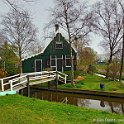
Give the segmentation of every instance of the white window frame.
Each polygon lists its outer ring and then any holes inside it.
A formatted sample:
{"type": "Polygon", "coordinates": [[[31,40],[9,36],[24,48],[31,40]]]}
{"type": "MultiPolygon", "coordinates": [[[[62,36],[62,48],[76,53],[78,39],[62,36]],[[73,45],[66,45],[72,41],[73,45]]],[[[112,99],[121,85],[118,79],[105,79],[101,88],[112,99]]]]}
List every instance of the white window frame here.
{"type": "MultiPolygon", "coordinates": [[[[58,59],[62,59],[62,63],[63,61],[63,54],[62,57],[58,57],[57,59],[57,56],[55,54],[55,63],[56,65],[54,66],[51,65],[51,63],[52,57],[50,55],[50,67],[52,67],[56,68],[56,72],[57,70],[57,60],[58,59]]],[[[62,66],[62,73],[64,71],[63,64],[62,66]]]]}
{"type": "Polygon", "coordinates": [[[71,58],[70,57],[66,57],[70,55],[65,55],[65,67],[71,67],[71,65],[69,66],[67,66],[67,64],[66,60],[69,59],[70,59],[71,62],[71,58]]]}
{"type": "Polygon", "coordinates": [[[63,42],[57,41],[55,44],[55,49],[59,49],[63,49],[63,42]],[[57,48],[56,45],[57,44],[62,44],[62,48],[57,48]]]}
{"type": "Polygon", "coordinates": [[[62,57],[62,73],[64,71],[63,64],[63,54],[62,57]]]}
{"type": "Polygon", "coordinates": [[[36,61],[41,61],[41,72],[42,70],[42,59],[35,59],[35,73],[36,71],[36,61]]]}
{"type": "Polygon", "coordinates": [[[53,59],[50,55],[50,67],[57,67],[56,59],[56,55],[55,58],[54,57],[55,60],[55,66],[52,66],[51,64],[51,60],[53,60],[53,59]]]}
{"type": "MultiPolygon", "coordinates": [[[[56,62],[57,64],[57,60],[60,59],[62,60],[62,73],[64,71],[63,64],[63,54],[62,57],[58,57],[58,59],[56,56],[56,62]]],[[[58,64],[56,67],[57,69],[58,64]]]]}

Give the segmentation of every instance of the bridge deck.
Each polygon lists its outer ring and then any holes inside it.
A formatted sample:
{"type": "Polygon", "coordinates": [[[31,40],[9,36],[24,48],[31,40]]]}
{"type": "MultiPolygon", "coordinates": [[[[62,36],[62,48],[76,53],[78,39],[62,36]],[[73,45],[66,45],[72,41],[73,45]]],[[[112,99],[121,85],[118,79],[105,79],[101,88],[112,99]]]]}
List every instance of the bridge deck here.
{"type": "Polygon", "coordinates": [[[40,84],[50,81],[55,80],[55,77],[51,77],[51,78],[41,80],[33,82],[30,82],[29,86],[30,84],[30,86],[40,84]]]}
{"type": "MultiPolygon", "coordinates": [[[[50,77],[52,78],[45,79],[41,80],[43,79],[37,81],[31,82],[31,80],[29,85],[31,85],[29,86],[36,85],[44,83],[55,80],[55,77],[50,77]]],[[[28,86],[25,84],[20,84],[20,85],[13,87],[13,90],[17,91],[25,88],[26,87],[28,86]]],[[[10,91],[10,89],[5,90],[8,91],[10,91]]],[[[0,92],[2,92],[1,89],[0,92]]]]}
{"type": "Polygon", "coordinates": [[[12,76],[0,79],[0,92],[11,91],[17,91],[26,87],[27,87],[28,83],[30,86],[40,84],[51,81],[56,80],[54,79],[60,80],[65,83],[66,83],[67,75],[61,72],[49,71],[44,71],[40,72],[36,72],[27,74],[19,75],[20,74],[12,76]]]}
{"type": "MultiPolygon", "coordinates": [[[[25,88],[26,87],[28,86],[25,84],[21,85],[19,85],[15,87],[13,87],[14,92],[15,91],[18,91],[25,88]]],[[[11,91],[11,89],[8,89],[3,92],[10,91],[11,91]]],[[[2,92],[1,90],[0,92],[2,92]]]]}

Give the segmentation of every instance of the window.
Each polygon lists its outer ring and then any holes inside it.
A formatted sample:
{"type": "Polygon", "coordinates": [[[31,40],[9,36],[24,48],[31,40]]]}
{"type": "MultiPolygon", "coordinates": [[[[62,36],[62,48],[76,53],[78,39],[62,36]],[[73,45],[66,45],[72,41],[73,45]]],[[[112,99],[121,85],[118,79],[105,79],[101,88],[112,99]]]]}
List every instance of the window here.
{"type": "Polygon", "coordinates": [[[51,66],[56,66],[55,61],[55,59],[52,59],[51,62],[51,66]]]}
{"type": "Polygon", "coordinates": [[[65,58],[65,66],[67,67],[71,67],[71,60],[69,55],[66,55],[65,58]]]}
{"type": "Polygon", "coordinates": [[[63,42],[56,42],[55,48],[58,49],[63,49],[63,42]]]}
{"type": "Polygon", "coordinates": [[[55,67],[56,65],[56,57],[54,56],[50,56],[50,65],[51,67],[55,67]]]}

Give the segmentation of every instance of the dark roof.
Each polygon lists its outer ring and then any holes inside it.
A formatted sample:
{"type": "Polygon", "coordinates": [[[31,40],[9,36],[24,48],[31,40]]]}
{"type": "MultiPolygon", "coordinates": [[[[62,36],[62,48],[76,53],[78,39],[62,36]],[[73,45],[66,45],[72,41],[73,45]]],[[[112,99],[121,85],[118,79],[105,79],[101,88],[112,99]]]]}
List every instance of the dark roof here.
{"type": "MultiPolygon", "coordinates": [[[[54,39],[56,36],[57,38],[59,34],[61,38],[62,36],[64,38],[61,33],[57,33],[53,39],[51,40],[50,41],[41,52],[38,53],[26,58],[21,61],[23,61],[27,59],[31,58],[40,54],[43,54],[46,49],[49,45],[54,39]]],[[[72,46],[72,48],[73,48],[75,52],[77,52],[75,48],[72,46]]],[[[65,40],[68,42],[66,39],[65,40]]]]}

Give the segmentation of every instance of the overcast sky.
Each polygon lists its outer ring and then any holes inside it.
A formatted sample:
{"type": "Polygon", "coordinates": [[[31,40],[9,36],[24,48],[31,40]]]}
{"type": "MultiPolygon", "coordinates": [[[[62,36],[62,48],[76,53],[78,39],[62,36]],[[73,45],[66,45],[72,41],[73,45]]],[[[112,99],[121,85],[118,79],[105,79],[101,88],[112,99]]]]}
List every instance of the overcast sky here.
{"type": "MultiPolygon", "coordinates": [[[[54,0],[35,0],[35,2],[27,4],[25,3],[26,4],[22,3],[19,3],[22,8],[23,6],[23,9],[27,9],[25,10],[29,11],[30,14],[32,18],[32,20],[35,25],[38,29],[38,37],[41,42],[43,41],[41,40],[43,36],[43,29],[46,23],[49,22],[49,11],[47,10],[51,9],[49,8],[54,6],[54,0]]],[[[100,46],[99,43],[101,39],[99,36],[93,35],[92,36],[92,42],[90,44],[91,47],[96,51],[101,54],[102,52],[103,54],[103,50],[100,46]]],[[[6,14],[8,11],[9,13],[9,6],[5,4],[5,0],[0,0],[0,16],[6,14]]],[[[88,0],[89,5],[90,4],[95,3],[96,0],[88,0]]],[[[0,20],[1,22],[1,17],[0,20]]],[[[20,0],[16,0],[18,1],[20,0]]]]}

